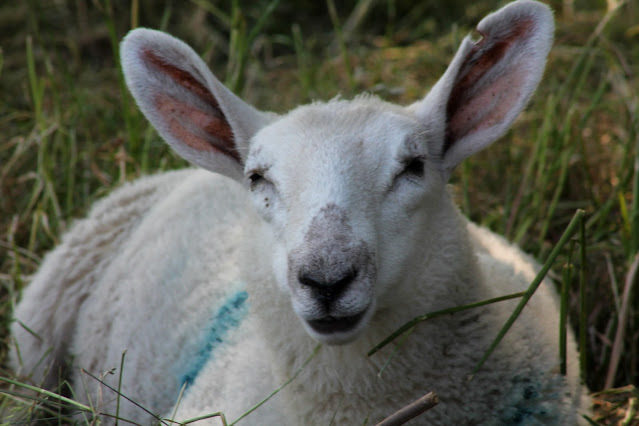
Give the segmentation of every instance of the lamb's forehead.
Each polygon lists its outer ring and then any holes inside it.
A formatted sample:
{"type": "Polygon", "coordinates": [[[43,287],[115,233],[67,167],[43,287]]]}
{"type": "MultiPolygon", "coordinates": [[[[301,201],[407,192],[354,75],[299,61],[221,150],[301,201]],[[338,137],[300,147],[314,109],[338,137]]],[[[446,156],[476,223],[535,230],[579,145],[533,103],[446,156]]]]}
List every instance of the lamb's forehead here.
{"type": "Polygon", "coordinates": [[[261,130],[254,136],[251,148],[252,154],[258,154],[263,161],[270,161],[283,154],[312,156],[330,152],[336,155],[347,155],[352,154],[362,159],[368,156],[379,157],[396,157],[405,148],[406,140],[422,132],[416,117],[409,109],[383,101],[374,96],[363,95],[351,100],[334,99],[328,102],[316,102],[296,108],[261,130]]]}

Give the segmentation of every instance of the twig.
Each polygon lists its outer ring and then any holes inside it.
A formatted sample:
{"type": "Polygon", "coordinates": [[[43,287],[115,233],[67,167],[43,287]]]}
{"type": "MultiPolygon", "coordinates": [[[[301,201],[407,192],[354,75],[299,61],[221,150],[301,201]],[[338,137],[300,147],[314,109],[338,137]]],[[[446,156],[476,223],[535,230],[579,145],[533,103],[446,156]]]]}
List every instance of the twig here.
{"type": "Polygon", "coordinates": [[[439,402],[437,395],[433,392],[431,392],[402,408],[390,416],[378,423],[376,426],[396,426],[401,425],[418,416],[437,405],[439,402]]]}

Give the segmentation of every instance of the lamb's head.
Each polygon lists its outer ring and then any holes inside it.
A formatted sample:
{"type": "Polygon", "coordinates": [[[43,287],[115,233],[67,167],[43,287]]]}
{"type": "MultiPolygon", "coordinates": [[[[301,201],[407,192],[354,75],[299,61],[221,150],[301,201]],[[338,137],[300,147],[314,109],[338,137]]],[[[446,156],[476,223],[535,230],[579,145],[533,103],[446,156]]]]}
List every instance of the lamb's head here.
{"type": "Polygon", "coordinates": [[[321,341],[339,343],[349,341],[361,332],[375,311],[376,299],[393,283],[400,281],[415,244],[420,243],[415,232],[434,198],[442,192],[442,178],[428,152],[427,137],[417,117],[406,110],[369,97],[360,97],[352,101],[337,100],[298,108],[258,132],[252,140],[245,166],[246,179],[256,206],[262,217],[272,225],[279,247],[275,248],[275,270],[282,288],[290,292],[294,309],[311,335],[321,341]]]}
{"type": "Polygon", "coordinates": [[[271,226],[277,245],[273,247],[274,273],[281,289],[289,294],[294,309],[311,336],[325,343],[338,344],[350,342],[361,334],[388,291],[411,280],[411,272],[420,244],[438,244],[422,237],[445,195],[444,186],[453,168],[465,158],[488,145],[505,132],[526,103],[540,80],[552,39],[553,25],[550,9],[538,2],[518,1],[483,19],[476,29],[483,37],[478,43],[466,38],[445,74],[424,99],[408,107],[395,106],[364,95],[350,101],[339,100],[302,106],[282,116],[258,111],[235,96],[217,80],[190,47],[164,33],[142,29],[132,31],[122,44],[122,62],[127,83],[143,112],[170,145],[192,163],[226,175],[242,183],[249,192],[262,219],[271,226]]]}

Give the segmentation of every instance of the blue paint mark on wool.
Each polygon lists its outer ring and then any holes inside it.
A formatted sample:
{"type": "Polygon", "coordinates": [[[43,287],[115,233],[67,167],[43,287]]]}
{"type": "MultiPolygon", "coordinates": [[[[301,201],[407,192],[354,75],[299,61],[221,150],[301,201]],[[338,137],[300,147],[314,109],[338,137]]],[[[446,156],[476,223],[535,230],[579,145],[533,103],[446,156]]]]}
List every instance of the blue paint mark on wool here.
{"type": "MultiPolygon", "coordinates": [[[[562,402],[560,396],[555,392],[543,390],[543,384],[536,380],[525,377],[517,376],[511,379],[511,386],[507,394],[504,399],[505,407],[501,410],[500,421],[498,424],[509,425],[543,425],[551,422],[559,416],[559,412],[562,402]]],[[[558,381],[563,380],[559,376],[558,381]]]]}
{"type": "Polygon", "coordinates": [[[221,306],[213,317],[211,325],[206,331],[201,344],[201,349],[193,355],[189,367],[186,372],[181,378],[180,385],[186,389],[194,382],[200,371],[211,357],[215,349],[222,344],[230,331],[238,327],[248,312],[248,305],[246,302],[249,296],[246,291],[239,291],[233,295],[221,306]]]}

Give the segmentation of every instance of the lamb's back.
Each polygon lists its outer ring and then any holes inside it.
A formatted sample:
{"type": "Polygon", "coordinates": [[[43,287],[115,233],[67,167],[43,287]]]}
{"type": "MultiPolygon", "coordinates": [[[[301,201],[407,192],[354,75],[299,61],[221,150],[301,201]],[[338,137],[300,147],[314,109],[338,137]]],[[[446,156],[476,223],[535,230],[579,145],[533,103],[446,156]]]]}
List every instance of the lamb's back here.
{"type": "Polygon", "coordinates": [[[87,217],[76,221],[66,233],[57,247],[46,255],[40,268],[23,292],[21,301],[16,308],[12,332],[17,342],[17,350],[11,352],[11,364],[16,370],[32,376],[33,382],[49,387],[56,384],[58,373],[53,371],[64,365],[64,358],[73,335],[78,309],[93,291],[96,281],[108,268],[118,249],[143,219],[148,210],[192,172],[188,170],[147,177],[124,185],[105,198],[95,203],[87,217]],[[48,379],[42,382],[48,369],[52,371],[48,379]],[[45,354],[49,348],[53,349],[46,357],[45,354]]]}

